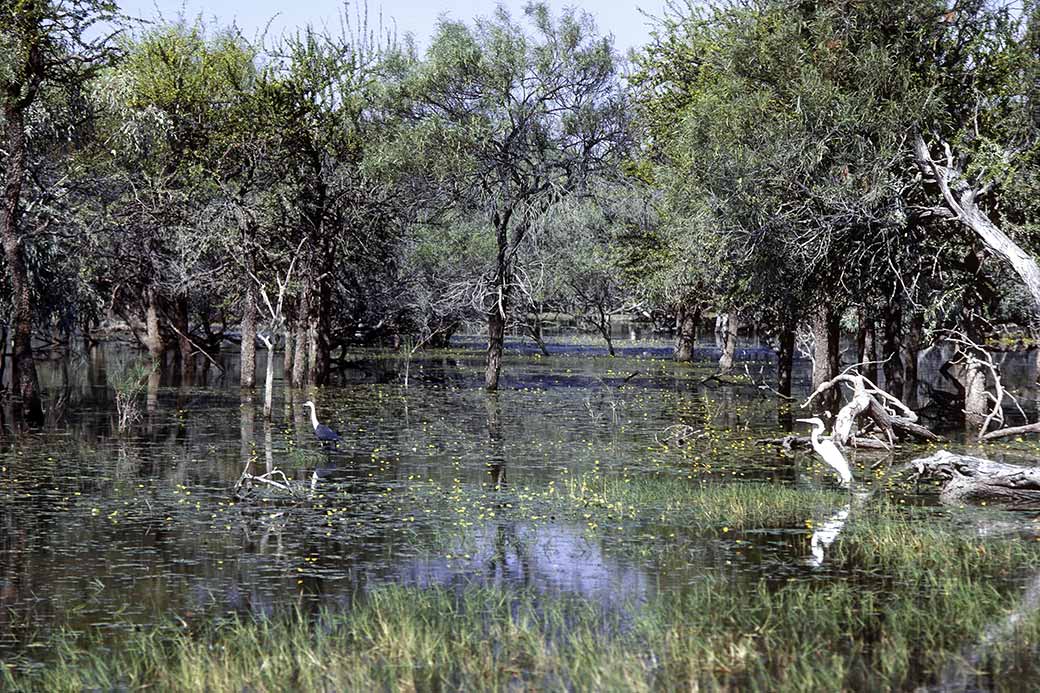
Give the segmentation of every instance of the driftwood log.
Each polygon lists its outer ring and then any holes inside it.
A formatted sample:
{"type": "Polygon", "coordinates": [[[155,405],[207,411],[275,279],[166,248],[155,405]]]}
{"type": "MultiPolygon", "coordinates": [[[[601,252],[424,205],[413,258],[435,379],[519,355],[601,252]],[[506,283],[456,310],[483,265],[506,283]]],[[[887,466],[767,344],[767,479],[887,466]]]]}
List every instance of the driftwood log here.
{"type": "MultiPolygon", "coordinates": [[[[756,444],[761,445],[777,446],[787,451],[794,449],[811,449],[811,441],[809,436],[787,435],[779,438],[764,438],[756,440],[756,444]]],[[[864,449],[888,451],[894,449],[884,442],[873,438],[859,437],[854,436],[847,441],[847,446],[864,449]]],[[[897,450],[899,445],[894,446],[897,450]]]]}
{"type": "Polygon", "coordinates": [[[945,503],[960,504],[993,503],[1013,509],[1040,509],[1040,467],[1028,467],[993,461],[966,455],[960,455],[942,450],[928,457],[916,459],[909,464],[917,469],[919,477],[941,479],[945,482],[940,494],[940,500],[945,503]]]}

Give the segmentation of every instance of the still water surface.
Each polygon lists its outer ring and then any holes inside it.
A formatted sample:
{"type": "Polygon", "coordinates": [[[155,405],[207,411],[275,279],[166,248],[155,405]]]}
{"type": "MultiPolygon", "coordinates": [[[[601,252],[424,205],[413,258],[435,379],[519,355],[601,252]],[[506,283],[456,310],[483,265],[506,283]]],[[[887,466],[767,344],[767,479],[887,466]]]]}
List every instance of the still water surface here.
{"type": "MultiPolygon", "coordinates": [[[[586,473],[629,479],[666,474],[695,483],[760,481],[811,488],[835,488],[834,477],[807,454],[754,445],[754,439],[792,430],[792,412],[759,388],[704,382],[714,365],[677,366],[668,360],[665,346],[628,348],[618,359],[602,358],[586,347],[559,347],[546,359],[517,348],[506,361],[502,392],[491,396],[482,391],[482,352],[476,349],[424,354],[408,363],[408,387],[403,384],[404,361],[395,353],[356,351],[334,387],[287,393],[277,386],[275,422],[264,425],[261,394],[241,394],[232,356],[226,356],[226,374],[211,368],[188,385],[165,373],[142,399],[143,418],[129,434],[117,435],[107,371],[127,354],[111,346],[85,358],[50,363],[44,372],[51,400],[48,426],[38,432],[4,430],[0,452],[0,653],[24,653],[30,643],[58,627],[122,630],[174,617],[188,621],[231,613],[266,616],[294,606],[346,608],[369,589],[387,583],[423,586],[520,585],[551,593],[574,593],[612,608],[631,607],[662,590],[679,590],[709,572],[730,574],[733,580],[833,579],[823,556],[828,537],[812,538],[811,522],[708,536],[678,522],[654,525],[624,521],[608,532],[592,530],[580,517],[556,518],[538,503],[538,493],[586,473]],[[236,504],[230,491],[246,465],[259,474],[270,464],[304,487],[314,484],[316,500],[298,507],[272,499],[236,504]],[[344,437],[340,450],[320,449],[301,401],[315,399],[320,418],[344,437]],[[666,445],[669,426],[687,425],[704,436],[696,446],[666,445]]],[[[837,527],[848,499],[836,493],[833,508],[807,509],[806,519],[837,527]]],[[[1025,357],[1011,369],[1022,383],[1035,380],[1035,365],[1025,357]]],[[[905,492],[898,501],[932,506],[935,494],[905,492]]],[[[800,363],[796,385],[804,396],[809,370],[800,363]]],[[[764,352],[748,348],[744,358],[761,359],[764,352]]]]}

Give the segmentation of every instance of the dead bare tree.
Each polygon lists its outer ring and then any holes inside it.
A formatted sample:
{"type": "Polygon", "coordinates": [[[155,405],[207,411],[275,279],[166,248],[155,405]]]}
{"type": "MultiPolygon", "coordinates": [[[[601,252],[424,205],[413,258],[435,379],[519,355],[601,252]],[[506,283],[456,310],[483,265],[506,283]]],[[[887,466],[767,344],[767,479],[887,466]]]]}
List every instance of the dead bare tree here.
{"type": "Polygon", "coordinates": [[[277,335],[286,332],[286,318],[284,314],[285,300],[296,264],[306,238],[303,238],[296,247],[284,275],[275,277],[277,289],[276,299],[272,302],[266,285],[252,270],[249,266],[239,259],[241,266],[258,288],[260,297],[266,310],[265,319],[266,324],[264,328],[257,330],[256,336],[264,345],[267,352],[265,382],[264,416],[267,421],[272,420],[273,405],[274,347],[277,335]]]}
{"type": "Polygon", "coordinates": [[[838,391],[843,384],[851,393],[851,399],[838,411],[833,428],[833,439],[839,446],[847,446],[858,430],[866,432],[867,428],[858,423],[857,419],[865,416],[878,432],[884,435],[887,447],[893,446],[897,436],[909,436],[930,441],[939,441],[943,438],[918,423],[918,415],[900,400],[882,389],[858,371],[858,367],[871,364],[863,363],[850,366],[833,378],[820,384],[800,407],[808,408],[816,398],[828,392],[838,391]]]}

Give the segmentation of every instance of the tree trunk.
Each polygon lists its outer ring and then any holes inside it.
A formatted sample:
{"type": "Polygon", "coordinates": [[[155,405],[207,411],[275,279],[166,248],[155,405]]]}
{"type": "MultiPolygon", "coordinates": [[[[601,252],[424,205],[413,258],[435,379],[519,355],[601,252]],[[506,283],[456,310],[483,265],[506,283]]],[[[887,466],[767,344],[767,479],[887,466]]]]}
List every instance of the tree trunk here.
{"type": "Polygon", "coordinates": [[[311,364],[312,375],[310,380],[315,384],[321,386],[327,383],[331,367],[331,323],[332,289],[326,273],[319,283],[318,302],[318,316],[314,326],[314,343],[313,358],[311,364]]]}
{"type": "Polygon", "coordinates": [[[505,306],[496,301],[494,306],[488,313],[488,337],[487,360],[485,378],[485,386],[488,391],[497,391],[504,344],[504,336],[506,320],[504,314],[505,306]]]}
{"type": "Polygon", "coordinates": [[[21,189],[26,170],[26,142],[22,109],[9,104],[4,110],[6,125],[6,153],[3,208],[0,212],[0,237],[2,241],[11,284],[13,336],[12,388],[20,399],[23,416],[31,423],[38,425],[44,422],[39,382],[32,351],[32,324],[33,314],[29,281],[25,261],[23,239],[18,228],[21,189]]]}
{"type": "Polygon", "coordinates": [[[980,503],[993,503],[1014,509],[1040,509],[1040,467],[1024,467],[941,450],[929,457],[914,460],[909,464],[928,476],[938,477],[947,480],[940,493],[940,501],[951,504],[980,503]]]}
{"type": "Polygon", "coordinates": [[[540,311],[536,311],[533,316],[533,320],[528,322],[528,332],[539,348],[540,352],[543,356],[549,356],[550,354],[545,343],[543,335],[543,326],[540,311]]]}
{"type": "Polygon", "coordinates": [[[789,325],[785,325],[779,334],[777,375],[778,391],[781,395],[790,397],[792,390],[792,379],[795,344],[795,330],[789,325]]]}
{"type": "Polygon", "coordinates": [[[977,205],[976,198],[978,191],[972,188],[963,177],[962,172],[937,165],[932,159],[928,147],[919,133],[915,138],[915,158],[920,169],[928,176],[932,176],[940,188],[945,204],[954,217],[977,235],[989,249],[1006,261],[1020,277],[1031,295],[1036,306],[1040,308],[1040,267],[1032,256],[1019,246],[998,227],[989,218],[977,205]]]}
{"type": "MultiPolygon", "coordinates": [[[[986,387],[987,383],[987,369],[985,365],[986,357],[970,348],[963,348],[963,373],[965,426],[967,430],[981,435],[987,432],[981,429],[988,413],[990,402],[986,387]]],[[[967,288],[962,303],[961,319],[963,332],[972,343],[983,344],[983,330],[978,317],[980,298],[972,288],[967,288]]],[[[966,261],[979,261],[981,255],[970,251],[966,261]]],[[[975,270],[982,266],[980,261],[975,270]]]]}
{"type": "MultiPolygon", "coordinates": [[[[840,369],[838,344],[840,335],[838,319],[833,309],[828,303],[819,308],[813,320],[814,350],[814,361],[812,377],[812,389],[816,390],[819,386],[833,379],[838,373],[840,369]]],[[[831,389],[821,399],[822,406],[829,411],[833,411],[837,406],[836,389],[831,389]]]]}
{"type": "Polygon", "coordinates": [[[883,362],[882,366],[885,377],[885,390],[902,401],[904,385],[903,381],[904,371],[902,357],[902,311],[898,305],[890,302],[886,305],[884,313],[884,344],[882,358],[883,362]]]}
{"type": "Polygon", "coordinates": [[[876,325],[872,319],[867,326],[866,331],[864,349],[864,356],[861,362],[865,361],[871,364],[864,367],[863,371],[873,382],[878,383],[878,371],[877,334],[876,325]]]}
{"type": "Polygon", "coordinates": [[[286,323],[284,331],[283,369],[283,379],[287,382],[291,382],[291,374],[293,365],[294,355],[293,329],[290,323],[286,323]]]}
{"type": "Polygon", "coordinates": [[[916,314],[911,318],[906,343],[906,358],[904,366],[904,402],[912,409],[916,409],[918,405],[918,399],[917,395],[919,375],[918,368],[918,359],[924,339],[924,315],[916,314]]]}
{"type": "MultiPolygon", "coordinates": [[[[257,290],[255,284],[247,278],[246,290],[244,296],[241,326],[241,368],[240,385],[244,388],[254,388],[256,380],[256,345],[257,323],[257,290]]],[[[268,353],[269,361],[272,355],[268,353]]]]}
{"type": "Polygon", "coordinates": [[[737,339],[737,335],[739,327],[739,319],[736,313],[731,312],[726,314],[726,318],[723,325],[723,346],[721,355],[719,361],[719,369],[720,373],[729,373],[732,369],[734,364],[737,339]]]}
{"type": "Polygon", "coordinates": [[[273,389],[274,367],[274,338],[272,334],[271,342],[266,345],[266,361],[265,384],[264,407],[264,417],[266,421],[271,421],[273,416],[273,389]]]}
{"type": "Polygon", "coordinates": [[[295,355],[292,369],[291,380],[292,387],[299,387],[305,384],[307,372],[306,368],[307,358],[310,342],[308,333],[310,325],[309,315],[310,311],[309,289],[305,286],[300,299],[295,323],[296,327],[294,337],[295,355]]]}
{"type": "Polygon", "coordinates": [[[189,314],[189,303],[187,295],[182,294],[177,297],[176,304],[176,315],[179,359],[182,377],[186,385],[191,383],[194,373],[193,346],[190,339],[189,314]]]}
{"type": "Polygon", "coordinates": [[[677,312],[677,341],[673,356],[674,360],[678,362],[691,362],[694,357],[694,350],[696,338],[696,328],[700,318],[700,306],[690,309],[686,303],[681,303],[677,312]]]}
{"type": "Polygon", "coordinates": [[[598,328],[607,345],[609,357],[615,357],[616,355],[611,332],[612,328],[611,319],[609,314],[602,310],[602,306],[596,306],[599,314],[598,328]]]}
{"type": "Polygon", "coordinates": [[[485,386],[488,391],[497,391],[504,347],[504,339],[508,308],[508,300],[510,281],[510,272],[508,256],[509,247],[508,226],[510,214],[503,216],[496,214],[494,220],[497,244],[496,274],[493,286],[496,293],[493,304],[488,311],[488,341],[485,386]]]}
{"type": "Polygon", "coordinates": [[[153,288],[147,286],[144,298],[146,319],[145,317],[146,329],[145,345],[153,361],[161,360],[165,349],[165,345],[160,328],[158,298],[153,288]]]}

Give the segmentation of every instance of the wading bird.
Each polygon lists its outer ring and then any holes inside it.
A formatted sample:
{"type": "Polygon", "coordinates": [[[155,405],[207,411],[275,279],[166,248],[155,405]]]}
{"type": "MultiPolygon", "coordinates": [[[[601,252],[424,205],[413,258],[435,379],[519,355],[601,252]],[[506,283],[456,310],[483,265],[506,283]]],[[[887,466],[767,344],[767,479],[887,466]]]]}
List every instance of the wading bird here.
{"type": "Polygon", "coordinates": [[[852,481],[852,475],[847,461],[835,443],[830,438],[820,438],[825,429],[825,425],[821,419],[814,417],[806,419],[800,419],[796,421],[807,423],[813,426],[811,434],[811,443],[814,450],[826,464],[833,468],[840,476],[842,485],[848,487],[852,481]]]}
{"type": "Polygon", "coordinates": [[[333,445],[340,442],[341,438],[338,434],[326,425],[319,423],[313,401],[308,400],[301,406],[310,407],[311,420],[317,439],[324,445],[333,445]]]}

